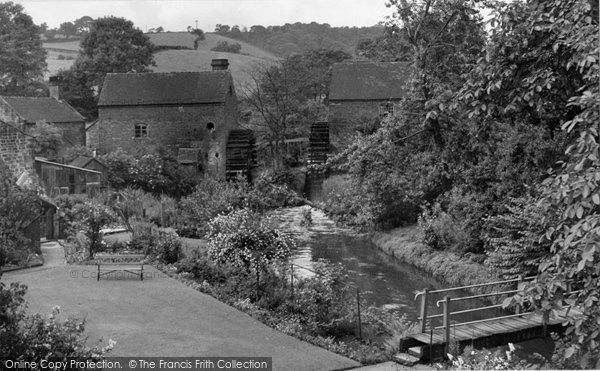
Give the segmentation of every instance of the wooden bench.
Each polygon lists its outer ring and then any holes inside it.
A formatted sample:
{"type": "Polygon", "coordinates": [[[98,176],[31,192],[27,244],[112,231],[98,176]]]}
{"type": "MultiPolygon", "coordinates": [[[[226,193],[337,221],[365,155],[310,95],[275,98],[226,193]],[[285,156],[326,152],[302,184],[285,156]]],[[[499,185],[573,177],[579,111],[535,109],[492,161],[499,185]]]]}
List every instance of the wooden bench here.
{"type": "Polygon", "coordinates": [[[135,275],[139,275],[140,279],[143,280],[143,270],[146,256],[142,254],[103,254],[97,253],[94,258],[98,267],[97,276],[97,281],[99,281],[101,276],[105,276],[115,272],[127,272],[135,275]]]}

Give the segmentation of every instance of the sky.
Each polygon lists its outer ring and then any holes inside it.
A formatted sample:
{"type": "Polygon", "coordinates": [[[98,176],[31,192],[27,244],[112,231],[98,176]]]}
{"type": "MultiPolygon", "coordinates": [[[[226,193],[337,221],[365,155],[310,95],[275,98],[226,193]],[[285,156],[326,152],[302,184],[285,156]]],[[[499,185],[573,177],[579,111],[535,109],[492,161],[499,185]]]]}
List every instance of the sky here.
{"type": "Polygon", "coordinates": [[[103,0],[98,1],[66,0],[12,0],[23,5],[27,14],[31,16],[36,24],[47,23],[50,28],[58,27],[63,22],[72,21],[85,15],[95,18],[111,15],[122,17],[133,21],[136,26],[144,31],[160,26],[169,31],[183,31],[189,26],[197,26],[205,31],[213,31],[216,23],[249,27],[253,25],[279,25],[298,22],[307,23],[314,21],[320,23],[327,23],[333,26],[372,26],[384,20],[386,16],[391,14],[391,10],[385,6],[385,0],[189,0],[185,1],[175,0],[127,0],[123,1],[103,0]]]}

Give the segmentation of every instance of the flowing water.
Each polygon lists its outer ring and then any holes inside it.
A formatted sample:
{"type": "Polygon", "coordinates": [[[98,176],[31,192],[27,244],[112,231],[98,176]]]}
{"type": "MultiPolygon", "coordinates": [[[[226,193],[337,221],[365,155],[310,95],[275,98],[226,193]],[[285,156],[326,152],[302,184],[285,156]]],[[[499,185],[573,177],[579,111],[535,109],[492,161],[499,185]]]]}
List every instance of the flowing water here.
{"type": "MultiPolygon", "coordinates": [[[[422,271],[410,265],[399,261],[393,257],[384,253],[366,236],[358,234],[348,229],[338,227],[320,210],[304,206],[278,210],[273,216],[280,228],[296,236],[299,248],[294,257],[293,263],[299,266],[311,268],[314,262],[320,259],[326,259],[333,263],[341,263],[348,272],[348,283],[359,288],[360,295],[364,297],[368,304],[381,307],[405,314],[409,320],[417,321],[419,307],[415,303],[415,293],[426,288],[433,290],[446,287],[422,271]],[[302,226],[303,214],[307,209],[311,209],[312,222],[311,226],[302,226]]],[[[429,310],[436,313],[441,310],[435,306],[435,300],[431,300],[429,310]]],[[[295,267],[296,273],[309,275],[312,273],[295,267]]]]}

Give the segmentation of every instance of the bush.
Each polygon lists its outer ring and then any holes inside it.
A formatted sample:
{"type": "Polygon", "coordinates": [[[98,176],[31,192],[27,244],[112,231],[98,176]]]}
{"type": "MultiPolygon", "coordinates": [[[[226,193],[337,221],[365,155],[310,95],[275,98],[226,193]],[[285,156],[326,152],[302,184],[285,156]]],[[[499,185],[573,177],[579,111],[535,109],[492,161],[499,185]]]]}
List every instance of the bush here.
{"type": "Polygon", "coordinates": [[[241,51],[242,47],[239,43],[233,43],[231,44],[226,41],[219,41],[215,47],[211,48],[211,51],[223,52],[232,53],[238,53],[238,55],[241,51]]]}
{"type": "Polygon", "coordinates": [[[439,204],[435,204],[433,207],[424,209],[418,220],[419,227],[422,237],[422,242],[431,249],[438,250],[444,250],[463,253],[468,251],[469,234],[465,230],[463,225],[448,213],[441,210],[439,204]]]}
{"type": "Polygon", "coordinates": [[[547,225],[552,225],[552,216],[543,212],[532,197],[509,199],[506,212],[487,218],[485,226],[486,248],[488,256],[487,262],[493,267],[499,270],[504,279],[516,278],[520,275],[528,276],[537,274],[540,264],[551,255],[551,242],[544,237],[547,229],[547,225]]]}
{"type": "Polygon", "coordinates": [[[162,235],[159,239],[156,247],[156,251],[158,259],[162,262],[166,264],[172,264],[177,262],[181,254],[182,242],[180,238],[173,234],[169,234],[167,233],[162,235]]]}
{"type": "Polygon", "coordinates": [[[53,311],[47,318],[38,314],[34,315],[26,315],[26,305],[24,298],[27,287],[18,283],[12,283],[7,287],[4,282],[0,282],[0,321],[2,325],[0,329],[0,361],[9,360],[24,360],[38,363],[43,360],[56,361],[72,358],[79,360],[99,361],[116,343],[110,339],[108,345],[102,348],[90,348],[85,345],[86,341],[84,334],[84,322],[73,318],[60,321],[58,315],[60,311],[60,307],[54,307],[53,311]]]}

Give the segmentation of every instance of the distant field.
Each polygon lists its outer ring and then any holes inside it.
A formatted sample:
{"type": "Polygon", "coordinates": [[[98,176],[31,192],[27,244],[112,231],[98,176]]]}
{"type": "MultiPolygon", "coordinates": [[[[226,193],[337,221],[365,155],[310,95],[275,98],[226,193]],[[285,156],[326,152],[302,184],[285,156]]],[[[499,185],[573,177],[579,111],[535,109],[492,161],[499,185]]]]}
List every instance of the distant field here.
{"type": "MultiPolygon", "coordinates": [[[[238,93],[250,81],[248,73],[260,65],[273,63],[278,58],[274,55],[249,44],[211,33],[206,33],[206,39],[200,42],[197,50],[168,50],[157,52],[154,57],[157,66],[151,67],[154,72],[183,72],[206,71],[211,70],[211,60],[217,58],[229,58],[230,67],[238,93]],[[210,50],[221,41],[236,42],[242,45],[242,54],[215,52],[210,50]]],[[[70,68],[75,60],[59,60],[59,55],[76,58],[79,48],[79,40],[65,42],[44,42],[43,46],[47,49],[48,53],[47,59],[48,71],[45,75],[46,78],[56,73],[60,70],[70,68]]],[[[147,34],[155,45],[182,46],[193,48],[193,43],[195,36],[185,32],[166,32],[154,34],[147,34]]]]}
{"type": "Polygon", "coordinates": [[[78,51],[80,47],[80,40],[70,40],[72,41],[60,42],[43,42],[43,47],[47,49],[59,49],[70,50],[75,52],[79,52],[78,51]]]}
{"type": "MultiPolygon", "coordinates": [[[[212,33],[205,33],[206,39],[199,42],[198,50],[210,51],[210,49],[216,46],[218,42],[225,41],[231,43],[239,43],[242,47],[241,54],[248,55],[254,57],[274,60],[278,58],[273,54],[247,43],[216,34],[212,33]]],[[[180,46],[192,49],[194,48],[194,41],[196,37],[187,32],[165,32],[161,33],[146,34],[155,45],[160,46],[180,46]]]]}
{"type": "Polygon", "coordinates": [[[226,53],[198,50],[167,50],[155,54],[155,58],[156,66],[151,69],[156,72],[183,72],[208,71],[212,69],[211,64],[211,59],[222,58],[227,58],[230,64],[229,68],[232,74],[236,88],[239,92],[251,81],[248,72],[262,65],[272,63],[272,60],[253,57],[245,55],[226,53]]]}

